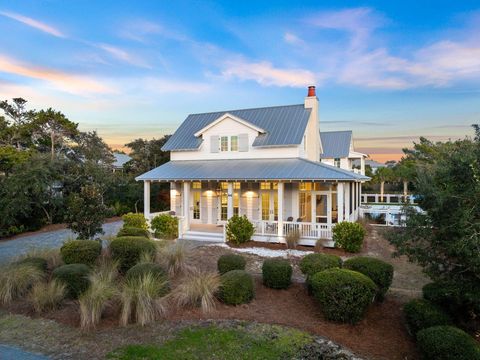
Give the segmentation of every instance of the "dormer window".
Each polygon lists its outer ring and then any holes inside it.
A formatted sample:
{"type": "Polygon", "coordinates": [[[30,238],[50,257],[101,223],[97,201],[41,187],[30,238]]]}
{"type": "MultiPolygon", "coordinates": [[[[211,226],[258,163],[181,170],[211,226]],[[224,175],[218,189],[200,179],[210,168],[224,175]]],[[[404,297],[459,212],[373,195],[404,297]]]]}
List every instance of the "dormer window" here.
{"type": "Polygon", "coordinates": [[[238,136],[220,136],[219,139],[219,149],[221,152],[232,151],[237,151],[239,150],[238,145],[238,136]]]}
{"type": "Polygon", "coordinates": [[[220,139],[220,151],[228,151],[228,136],[221,136],[220,139]]]}
{"type": "Polygon", "coordinates": [[[230,141],[230,150],[233,151],[238,151],[238,136],[231,136],[230,141]]]}
{"type": "Polygon", "coordinates": [[[335,158],[334,161],[334,166],[338,167],[339,169],[341,166],[341,162],[340,158],[335,158]]]}

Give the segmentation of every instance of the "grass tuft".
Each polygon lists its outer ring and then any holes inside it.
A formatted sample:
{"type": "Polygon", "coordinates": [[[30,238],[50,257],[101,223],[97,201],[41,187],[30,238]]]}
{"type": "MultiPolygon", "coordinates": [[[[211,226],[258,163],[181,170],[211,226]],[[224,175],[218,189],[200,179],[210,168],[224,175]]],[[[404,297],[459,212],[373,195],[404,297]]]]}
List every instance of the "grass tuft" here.
{"type": "Polygon", "coordinates": [[[29,300],[33,307],[36,313],[40,313],[46,311],[53,310],[59,307],[66,295],[67,291],[65,284],[54,279],[48,283],[42,282],[37,283],[33,286],[29,296],[29,300]]]}
{"type": "Polygon", "coordinates": [[[16,299],[27,294],[33,285],[43,280],[44,276],[44,272],[37,267],[32,265],[28,265],[9,265],[0,270],[0,304],[7,304],[16,299]]]}
{"type": "Polygon", "coordinates": [[[189,272],[191,268],[188,264],[189,259],[191,255],[191,251],[189,247],[183,243],[176,242],[165,247],[161,248],[157,254],[157,261],[164,265],[168,272],[170,276],[174,276],[185,273],[189,272]]]}
{"type": "Polygon", "coordinates": [[[194,271],[185,276],[182,281],[174,291],[172,294],[174,301],[180,306],[200,306],[203,312],[207,313],[214,309],[215,305],[215,296],[220,286],[220,277],[217,273],[213,273],[194,271]]]}

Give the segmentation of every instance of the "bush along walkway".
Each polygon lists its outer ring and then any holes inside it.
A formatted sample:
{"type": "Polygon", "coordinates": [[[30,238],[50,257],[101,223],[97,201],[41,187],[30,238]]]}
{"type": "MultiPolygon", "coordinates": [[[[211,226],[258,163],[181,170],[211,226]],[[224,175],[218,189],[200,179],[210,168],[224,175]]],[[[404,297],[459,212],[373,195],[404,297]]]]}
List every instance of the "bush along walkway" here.
{"type": "Polygon", "coordinates": [[[255,343],[256,351],[283,355],[285,359],[323,359],[362,360],[350,351],[323,337],[310,335],[301,331],[285,327],[232,320],[220,321],[200,321],[158,322],[142,327],[135,325],[119,328],[83,333],[77,329],[63,325],[51,320],[33,319],[20,315],[12,315],[0,312],[0,343],[20,347],[26,350],[47,356],[51,359],[103,359],[107,356],[114,359],[137,358],[128,356],[129,352],[140,352],[144,359],[155,358],[157,352],[168,351],[166,359],[175,356],[176,343],[184,343],[189,346],[190,359],[196,359],[197,349],[199,355],[205,345],[204,341],[198,342],[194,340],[203,337],[206,341],[214,335],[225,335],[225,353],[227,357],[219,357],[226,360],[238,358],[238,350],[233,357],[228,357],[228,351],[242,346],[248,348],[255,343]],[[162,349],[163,344],[167,345],[162,349]]]}

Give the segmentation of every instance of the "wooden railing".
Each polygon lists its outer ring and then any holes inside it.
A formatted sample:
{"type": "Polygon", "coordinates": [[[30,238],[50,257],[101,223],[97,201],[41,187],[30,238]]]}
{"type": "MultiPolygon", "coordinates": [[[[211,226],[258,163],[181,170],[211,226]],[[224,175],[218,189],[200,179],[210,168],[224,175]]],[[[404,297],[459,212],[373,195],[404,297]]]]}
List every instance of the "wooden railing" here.
{"type": "MultiPolygon", "coordinates": [[[[289,232],[298,231],[301,239],[332,239],[332,225],[330,224],[300,222],[293,222],[283,221],[283,235],[286,236],[289,232]]],[[[255,235],[266,236],[278,236],[278,221],[252,221],[255,228],[255,235]]]]}
{"type": "Polygon", "coordinates": [[[412,204],[416,202],[414,201],[414,196],[410,195],[396,194],[383,194],[383,199],[380,193],[362,193],[362,204],[375,203],[390,203],[397,204],[408,203],[412,204]]]}

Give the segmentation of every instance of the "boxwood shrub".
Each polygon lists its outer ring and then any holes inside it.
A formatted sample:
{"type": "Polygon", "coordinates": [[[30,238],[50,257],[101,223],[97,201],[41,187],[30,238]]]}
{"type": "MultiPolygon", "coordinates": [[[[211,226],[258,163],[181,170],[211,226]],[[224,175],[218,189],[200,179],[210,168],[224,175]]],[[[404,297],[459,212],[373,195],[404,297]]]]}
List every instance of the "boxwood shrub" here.
{"type": "Polygon", "coordinates": [[[255,297],[254,282],[253,278],[250,274],[243,270],[233,270],[226,273],[221,276],[221,283],[219,295],[220,299],[225,303],[231,305],[236,305],[249,302],[255,297]]]}
{"type": "Polygon", "coordinates": [[[85,264],[91,266],[93,265],[100,254],[102,249],[102,246],[100,242],[96,240],[72,240],[63,244],[60,250],[61,255],[63,260],[65,264],[85,264]]]}
{"type": "Polygon", "coordinates": [[[165,239],[176,239],[178,236],[178,218],[174,216],[167,214],[161,214],[154,217],[151,221],[151,227],[155,234],[155,237],[165,239]]]}
{"type": "Polygon", "coordinates": [[[408,329],[412,336],[415,336],[419,330],[430,327],[440,325],[448,325],[452,323],[451,317],[439,307],[423,299],[414,299],[404,305],[404,312],[408,329]]]}
{"type": "Polygon", "coordinates": [[[336,224],[332,230],[333,235],[333,239],[336,247],[343,249],[348,252],[355,253],[359,252],[361,250],[366,232],[362,225],[358,223],[344,221],[336,224]]]}
{"type": "Polygon", "coordinates": [[[126,273],[126,279],[139,279],[147,274],[150,274],[156,278],[157,280],[166,283],[163,287],[161,296],[165,295],[169,292],[170,288],[168,280],[167,272],[160,265],[153,263],[139,263],[129,269],[126,273]]]}
{"type": "Polygon", "coordinates": [[[44,258],[36,257],[27,257],[25,258],[20,260],[15,263],[17,265],[30,265],[35,267],[44,272],[46,272],[48,267],[48,262],[44,258]]]}
{"type": "Polygon", "coordinates": [[[368,307],[373,301],[377,288],[373,281],[363,274],[350,270],[333,268],[314,274],[311,278],[312,293],[320,305],[321,310],[326,319],[339,322],[350,323],[356,323],[362,319],[368,307]]]}
{"type": "Polygon", "coordinates": [[[134,236],[139,236],[149,238],[150,234],[148,230],[142,228],[123,226],[120,230],[117,235],[117,237],[134,236]]]}
{"type": "Polygon", "coordinates": [[[148,225],[146,220],[143,214],[137,213],[128,213],[124,215],[123,214],[122,219],[124,223],[123,227],[130,227],[141,228],[147,230],[148,230],[148,225]]]}
{"type": "Polygon", "coordinates": [[[262,271],[263,282],[265,286],[276,289],[286,289],[291,283],[292,271],[292,267],[290,263],[286,260],[282,259],[268,259],[263,262],[262,271]]]}
{"type": "Polygon", "coordinates": [[[419,331],[417,335],[417,344],[419,349],[422,354],[424,359],[429,360],[480,360],[480,346],[473,338],[463,331],[453,326],[434,326],[419,331]]]}
{"type": "Polygon", "coordinates": [[[326,254],[315,253],[313,254],[309,254],[303,257],[299,264],[301,272],[307,276],[311,276],[318,272],[331,268],[342,268],[342,261],[340,257],[334,255],[326,254]]]}
{"type": "Polygon", "coordinates": [[[144,237],[135,237],[119,237],[110,242],[110,248],[113,259],[119,261],[119,270],[124,273],[138,263],[143,253],[148,253],[153,256],[156,251],[156,246],[155,242],[144,237]]]}
{"type": "Polygon", "coordinates": [[[246,265],[246,261],[244,257],[240,255],[236,254],[229,254],[225,255],[221,255],[217,262],[217,267],[220,274],[223,274],[233,270],[244,270],[246,265]]]}
{"type": "Polygon", "coordinates": [[[87,265],[83,264],[69,264],[58,267],[52,272],[53,278],[57,279],[65,284],[67,288],[68,296],[72,298],[77,299],[82,293],[88,289],[90,282],[88,277],[91,270],[87,265]]]}
{"type": "Polygon", "coordinates": [[[383,301],[386,294],[392,282],[394,269],[392,265],[381,260],[369,257],[356,257],[347,260],[343,263],[343,267],[355,271],[359,272],[369,277],[377,285],[378,289],[376,299],[379,301],[383,301]]]}
{"type": "Polygon", "coordinates": [[[232,243],[239,244],[244,243],[250,240],[253,235],[255,230],[253,225],[244,214],[243,216],[233,215],[228,221],[226,225],[226,236],[229,242],[234,242],[232,243]]]}

